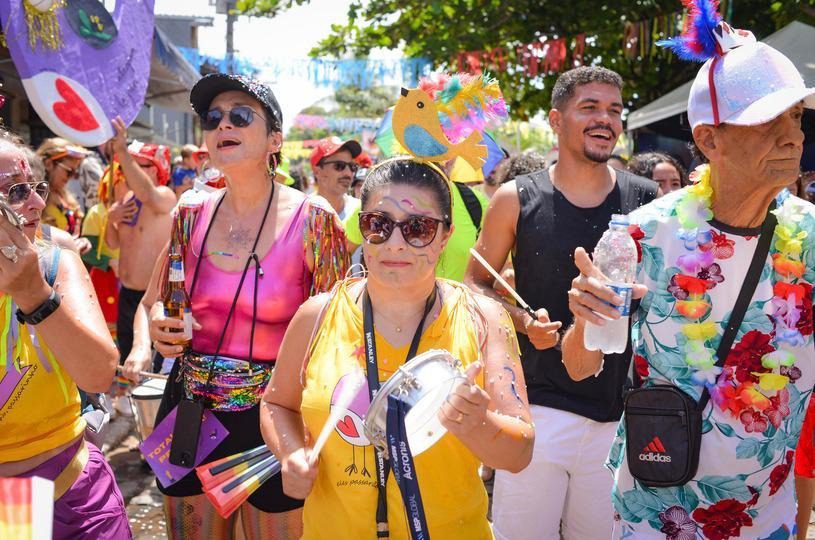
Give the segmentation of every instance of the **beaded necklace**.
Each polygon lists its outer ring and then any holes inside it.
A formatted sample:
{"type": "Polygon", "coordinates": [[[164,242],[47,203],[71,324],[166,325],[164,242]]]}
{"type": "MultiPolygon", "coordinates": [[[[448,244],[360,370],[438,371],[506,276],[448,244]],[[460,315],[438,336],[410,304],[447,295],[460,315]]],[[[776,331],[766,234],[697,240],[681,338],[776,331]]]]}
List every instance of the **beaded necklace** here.
{"type": "MultiPolygon", "coordinates": [[[[676,213],[680,226],[678,235],[685,249],[675,262],[680,271],[672,276],[668,289],[676,299],[676,309],[687,321],[680,329],[687,339],[684,349],[684,361],[694,369],[692,376],[694,383],[708,386],[714,403],[738,416],[758,414],[775,424],[773,410],[779,424],[778,409],[790,398],[785,386],[800,377],[801,372],[795,365],[794,349],[808,343],[799,326],[805,302],[810,301],[812,288],[803,278],[805,266],[802,260],[802,242],[808,235],[799,225],[805,213],[803,202],[789,196],[774,212],[777,219],[771,251],[774,284],[770,317],[774,326],[768,341],[765,334],[757,333],[749,339],[759,338],[750,353],[760,353],[760,361],[743,366],[738,355],[735,363],[726,362],[724,368],[716,366],[716,348],[712,340],[721,334],[719,325],[708,318],[711,311],[711,299],[708,292],[724,280],[718,260],[733,256],[735,242],[716,232],[707,222],[712,219],[710,169],[707,164],[697,168],[690,176],[694,183],[678,201],[676,213]]],[[[739,349],[748,334],[744,335],[732,351],[739,349]]]]}

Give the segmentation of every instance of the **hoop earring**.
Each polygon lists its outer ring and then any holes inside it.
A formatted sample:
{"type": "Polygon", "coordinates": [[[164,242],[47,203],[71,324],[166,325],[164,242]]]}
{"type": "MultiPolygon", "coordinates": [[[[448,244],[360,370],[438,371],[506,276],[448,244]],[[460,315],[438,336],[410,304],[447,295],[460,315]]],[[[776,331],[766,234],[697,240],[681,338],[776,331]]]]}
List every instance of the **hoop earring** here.
{"type": "Polygon", "coordinates": [[[278,166],[277,158],[276,158],[274,153],[270,153],[271,160],[267,160],[267,171],[270,177],[274,177],[276,174],[276,170],[278,166]]]}

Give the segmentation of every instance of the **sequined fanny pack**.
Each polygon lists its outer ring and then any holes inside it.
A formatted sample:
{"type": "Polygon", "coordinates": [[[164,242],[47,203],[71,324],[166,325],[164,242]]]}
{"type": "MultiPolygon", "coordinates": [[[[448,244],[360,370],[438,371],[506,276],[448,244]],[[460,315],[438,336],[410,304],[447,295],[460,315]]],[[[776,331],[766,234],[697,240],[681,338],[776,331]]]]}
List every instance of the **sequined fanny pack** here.
{"type": "Polygon", "coordinates": [[[272,365],[252,362],[220,356],[201,355],[193,352],[184,356],[179,374],[183,379],[183,385],[187,399],[202,399],[210,410],[225,412],[234,412],[246,410],[258,404],[264,392],[272,371],[272,365]],[[210,379],[210,369],[213,373],[210,379]]]}

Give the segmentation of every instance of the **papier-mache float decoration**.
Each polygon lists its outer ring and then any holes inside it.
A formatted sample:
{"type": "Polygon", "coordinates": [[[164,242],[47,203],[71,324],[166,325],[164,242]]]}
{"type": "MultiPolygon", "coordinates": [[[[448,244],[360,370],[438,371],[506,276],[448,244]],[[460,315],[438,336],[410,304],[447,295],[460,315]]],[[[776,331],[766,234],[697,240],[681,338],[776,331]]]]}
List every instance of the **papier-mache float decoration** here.
{"type": "Polygon", "coordinates": [[[461,74],[436,74],[420,80],[418,89],[403,89],[392,113],[392,127],[394,135],[403,148],[417,158],[426,161],[440,163],[459,157],[468,162],[473,169],[480,169],[488,156],[487,146],[482,142],[484,130],[506,119],[508,115],[506,106],[497,81],[484,74],[477,75],[461,74]]]}
{"type": "Polygon", "coordinates": [[[132,124],[143,105],[149,76],[154,26],[153,14],[154,0],[117,0],[113,14],[98,0],[0,0],[0,17],[3,33],[13,61],[19,73],[28,98],[39,116],[54,133],[84,146],[96,146],[113,137],[112,119],[120,115],[127,125],[132,124]]]}

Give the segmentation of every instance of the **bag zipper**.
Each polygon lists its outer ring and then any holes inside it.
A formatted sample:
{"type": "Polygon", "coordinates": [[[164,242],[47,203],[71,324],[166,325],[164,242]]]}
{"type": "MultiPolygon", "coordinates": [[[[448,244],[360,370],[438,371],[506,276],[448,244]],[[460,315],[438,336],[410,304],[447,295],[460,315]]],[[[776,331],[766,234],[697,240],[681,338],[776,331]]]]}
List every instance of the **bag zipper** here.
{"type": "Polygon", "coordinates": [[[687,415],[685,411],[681,410],[676,410],[635,406],[627,406],[625,410],[628,413],[644,415],[663,416],[677,416],[681,418],[682,426],[687,425],[687,415]]]}

